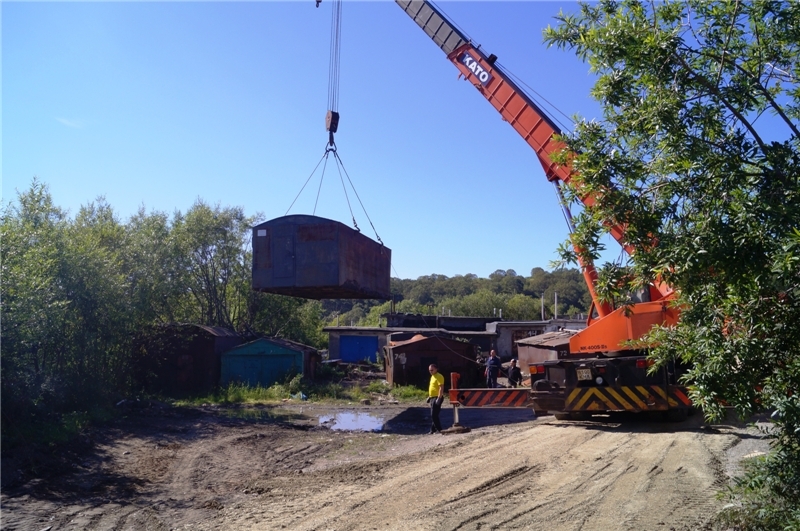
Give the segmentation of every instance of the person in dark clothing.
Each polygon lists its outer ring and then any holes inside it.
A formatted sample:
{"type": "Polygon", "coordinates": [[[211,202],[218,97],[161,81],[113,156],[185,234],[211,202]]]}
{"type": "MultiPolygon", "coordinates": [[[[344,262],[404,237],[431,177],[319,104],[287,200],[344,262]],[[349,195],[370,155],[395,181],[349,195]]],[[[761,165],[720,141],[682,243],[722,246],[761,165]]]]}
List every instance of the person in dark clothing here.
{"type": "Polygon", "coordinates": [[[486,381],[488,389],[497,387],[497,380],[502,364],[495,350],[491,350],[490,355],[486,362],[486,381]]]}
{"type": "Polygon", "coordinates": [[[517,365],[517,359],[512,359],[509,366],[508,371],[508,383],[510,387],[517,387],[521,385],[522,381],[522,376],[520,368],[517,365]]]}

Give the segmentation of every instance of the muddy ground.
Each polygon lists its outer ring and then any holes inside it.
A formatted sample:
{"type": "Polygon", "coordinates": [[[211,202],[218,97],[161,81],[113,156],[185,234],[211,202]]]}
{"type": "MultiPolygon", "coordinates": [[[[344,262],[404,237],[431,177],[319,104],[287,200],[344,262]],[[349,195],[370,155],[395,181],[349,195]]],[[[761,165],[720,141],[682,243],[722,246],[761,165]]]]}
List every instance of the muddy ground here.
{"type": "MultiPolygon", "coordinates": [[[[758,431],[740,424],[705,425],[699,415],[680,425],[619,417],[567,423],[546,416],[535,419],[529,410],[461,410],[460,423],[473,429],[465,434],[427,435],[427,407],[354,406],[345,409],[381,417],[385,422],[381,432],[343,431],[319,424],[335,412],[328,408],[305,404],[230,409],[217,407],[181,408],[156,404],[130,410],[110,424],[92,429],[76,444],[53,448],[51,454],[34,460],[22,450],[3,457],[0,526],[5,530],[272,530],[440,530],[515,529],[580,530],[674,530],[709,529],[712,517],[724,502],[714,497],[735,471],[740,458],[766,449],[758,431]]],[[[446,427],[453,423],[452,410],[445,405],[442,418],[446,427]]]]}

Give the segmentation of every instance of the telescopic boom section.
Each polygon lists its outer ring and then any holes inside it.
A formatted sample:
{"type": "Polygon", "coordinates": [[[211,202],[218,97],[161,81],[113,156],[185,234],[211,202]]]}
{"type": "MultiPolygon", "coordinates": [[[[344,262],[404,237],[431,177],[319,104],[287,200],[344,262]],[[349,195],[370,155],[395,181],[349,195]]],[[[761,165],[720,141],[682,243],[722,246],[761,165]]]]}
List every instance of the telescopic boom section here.
{"type": "MultiPolygon", "coordinates": [[[[548,180],[569,183],[573,172],[569,166],[560,166],[553,161],[553,155],[564,149],[565,145],[554,139],[554,135],[561,135],[560,129],[544,112],[495,65],[496,56],[487,56],[477,48],[431,4],[423,0],[395,0],[398,4],[445,53],[448,58],[493,106],[535,151],[548,180]]],[[[596,310],[601,318],[611,313],[613,309],[609,304],[600,301],[595,288],[597,273],[592,263],[581,263],[581,267],[596,310]]],[[[611,226],[611,234],[623,247],[630,251],[623,240],[623,229],[619,226],[611,226]]],[[[590,196],[582,199],[585,205],[593,205],[594,199],[590,196]]]]}
{"type": "MultiPolygon", "coordinates": [[[[397,3],[440,48],[449,59],[535,151],[549,181],[557,183],[569,183],[574,174],[570,165],[560,166],[553,161],[553,156],[565,148],[564,144],[554,139],[561,131],[550,118],[495,64],[497,58],[493,55],[487,56],[426,0],[396,0],[397,3]]],[[[587,327],[570,338],[570,354],[580,356],[617,353],[629,350],[626,341],[640,338],[655,325],[673,325],[678,321],[680,310],[670,303],[676,296],[670,287],[662,283],[652,284],[642,301],[615,309],[610,304],[601,302],[596,291],[597,272],[592,263],[580,263],[598,317],[595,321],[590,314],[587,327]]],[[[624,242],[625,226],[617,223],[608,223],[607,228],[615,240],[631,255],[632,249],[624,242]]],[[[596,201],[596,196],[588,195],[581,198],[584,204],[591,207],[596,201]]]]}

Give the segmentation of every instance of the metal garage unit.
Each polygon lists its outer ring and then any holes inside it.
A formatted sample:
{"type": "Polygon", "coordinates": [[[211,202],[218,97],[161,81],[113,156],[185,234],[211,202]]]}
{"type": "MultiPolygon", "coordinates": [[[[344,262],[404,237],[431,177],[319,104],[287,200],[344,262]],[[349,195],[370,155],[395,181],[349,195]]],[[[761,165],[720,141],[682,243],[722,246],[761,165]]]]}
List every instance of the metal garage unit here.
{"type": "Polygon", "coordinates": [[[222,356],[221,384],[224,386],[236,382],[256,386],[268,387],[276,383],[283,382],[290,374],[305,374],[309,376],[309,369],[318,358],[317,351],[311,347],[281,339],[273,338],[260,338],[254,341],[241,345],[225,352],[222,356]]]}

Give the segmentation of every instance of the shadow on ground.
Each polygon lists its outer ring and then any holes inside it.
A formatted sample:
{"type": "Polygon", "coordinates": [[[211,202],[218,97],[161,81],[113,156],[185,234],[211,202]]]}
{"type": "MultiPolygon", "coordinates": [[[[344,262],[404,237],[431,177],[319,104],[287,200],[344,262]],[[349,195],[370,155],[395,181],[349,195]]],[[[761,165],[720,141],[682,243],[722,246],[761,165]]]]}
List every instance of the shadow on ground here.
{"type": "MultiPolygon", "coordinates": [[[[484,427],[513,424],[531,421],[537,419],[530,408],[460,408],[459,413],[459,425],[473,429],[484,427]]],[[[382,432],[393,433],[408,435],[413,434],[427,433],[431,424],[430,411],[429,407],[409,407],[395,416],[386,420],[382,432]]],[[[444,406],[441,411],[440,418],[443,428],[446,429],[452,426],[454,422],[453,407],[444,406]]]]}

